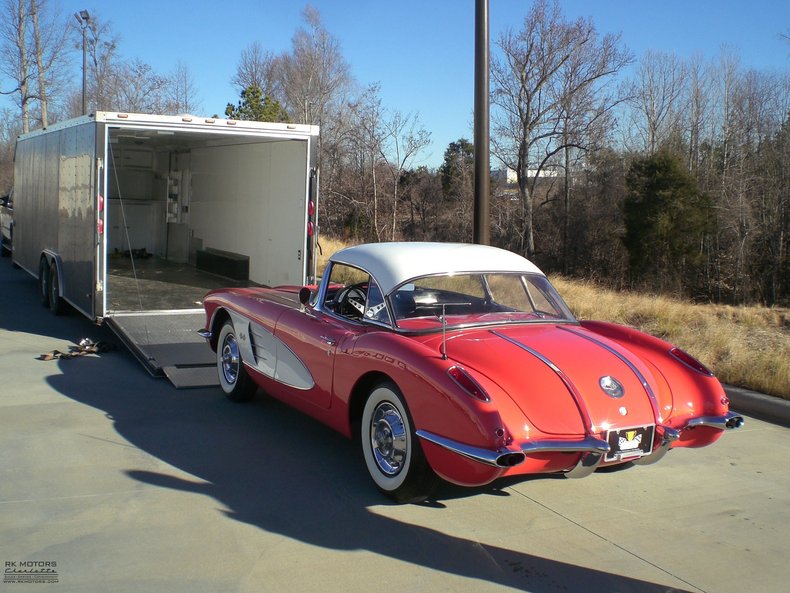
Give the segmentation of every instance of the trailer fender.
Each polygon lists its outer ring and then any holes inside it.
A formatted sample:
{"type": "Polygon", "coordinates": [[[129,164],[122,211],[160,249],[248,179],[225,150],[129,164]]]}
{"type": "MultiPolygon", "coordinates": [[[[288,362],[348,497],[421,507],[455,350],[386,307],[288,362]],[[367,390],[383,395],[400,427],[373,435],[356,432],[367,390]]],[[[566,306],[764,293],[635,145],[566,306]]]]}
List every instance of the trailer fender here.
{"type": "Polygon", "coordinates": [[[62,297],[64,282],[63,269],[60,256],[56,253],[50,250],[44,250],[41,256],[39,266],[39,287],[42,305],[49,308],[53,314],[58,315],[63,314],[65,303],[62,297]]]}

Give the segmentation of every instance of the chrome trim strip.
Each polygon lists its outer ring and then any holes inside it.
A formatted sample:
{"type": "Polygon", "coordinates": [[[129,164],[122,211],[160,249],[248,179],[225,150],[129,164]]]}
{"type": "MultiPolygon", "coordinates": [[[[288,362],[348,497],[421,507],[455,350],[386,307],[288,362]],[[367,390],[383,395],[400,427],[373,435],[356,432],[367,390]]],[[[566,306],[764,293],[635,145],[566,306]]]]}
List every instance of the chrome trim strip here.
{"type": "Polygon", "coordinates": [[[593,437],[586,437],[581,440],[546,440],[528,441],[522,445],[522,451],[527,455],[534,453],[549,452],[580,452],[603,453],[609,452],[610,447],[607,441],[593,437]]]}
{"type": "Polygon", "coordinates": [[[593,437],[586,437],[580,440],[540,440],[523,443],[520,451],[505,449],[497,451],[467,445],[435,434],[428,431],[419,430],[415,433],[421,438],[440,446],[450,451],[486,465],[503,468],[511,467],[519,463],[506,462],[502,460],[520,454],[525,457],[530,454],[558,452],[556,453],[576,452],[583,453],[582,459],[588,459],[588,462],[597,455],[596,466],[610,449],[609,445],[606,441],[593,437]]]}
{"type": "Polygon", "coordinates": [[[135,310],[112,310],[107,312],[105,316],[107,317],[111,317],[115,316],[120,317],[124,316],[129,317],[152,316],[157,315],[189,315],[197,313],[204,313],[204,308],[195,308],[193,309],[154,310],[137,311],[135,310]]]}
{"type": "Polygon", "coordinates": [[[522,349],[537,358],[552,370],[564,384],[574,399],[583,422],[585,423],[586,436],[590,437],[595,433],[591,417],[581,394],[569,378],[557,365],[540,353],[520,342],[494,330],[490,330],[490,333],[499,337],[522,349]]]}
{"type": "Polygon", "coordinates": [[[682,430],[699,426],[705,426],[715,428],[721,430],[730,430],[739,428],[743,426],[744,420],[742,416],[733,412],[729,412],[724,416],[706,416],[694,418],[688,421],[682,430]]]}
{"type": "Polygon", "coordinates": [[[503,459],[515,455],[523,455],[521,451],[506,450],[495,451],[463,444],[427,431],[419,430],[416,433],[418,437],[435,444],[469,459],[488,465],[500,468],[512,467],[521,463],[524,459],[516,463],[506,463],[502,462],[503,459]]]}
{"type": "Polygon", "coordinates": [[[624,363],[631,370],[641,383],[649,398],[653,410],[655,423],[659,425],[663,420],[659,407],[657,399],[646,379],[633,363],[620,353],[608,345],[593,337],[566,327],[558,326],[558,329],[564,330],[594,343],[608,351],[624,363]]]}

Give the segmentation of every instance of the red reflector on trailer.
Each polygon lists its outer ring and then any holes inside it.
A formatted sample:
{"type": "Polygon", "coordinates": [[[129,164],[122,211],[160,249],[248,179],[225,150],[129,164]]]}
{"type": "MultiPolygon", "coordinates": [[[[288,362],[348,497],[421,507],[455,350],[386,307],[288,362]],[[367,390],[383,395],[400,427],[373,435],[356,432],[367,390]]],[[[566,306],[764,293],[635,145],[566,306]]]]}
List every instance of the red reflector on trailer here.
{"type": "Polygon", "coordinates": [[[100,213],[104,211],[104,198],[102,195],[98,195],[98,210],[100,213]]]}
{"type": "Polygon", "coordinates": [[[314,226],[312,222],[308,222],[307,225],[307,233],[308,237],[312,237],[314,232],[314,226]]]}
{"type": "Polygon", "coordinates": [[[103,225],[104,227],[103,219],[99,218],[97,222],[97,231],[98,235],[102,235],[103,233],[103,225]]]}
{"type": "Polygon", "coordinates": [[[311,199],[308,203],[308,216],[312,217],[314,214],[314,207],[315,209],[314,203],[311,199]]]}

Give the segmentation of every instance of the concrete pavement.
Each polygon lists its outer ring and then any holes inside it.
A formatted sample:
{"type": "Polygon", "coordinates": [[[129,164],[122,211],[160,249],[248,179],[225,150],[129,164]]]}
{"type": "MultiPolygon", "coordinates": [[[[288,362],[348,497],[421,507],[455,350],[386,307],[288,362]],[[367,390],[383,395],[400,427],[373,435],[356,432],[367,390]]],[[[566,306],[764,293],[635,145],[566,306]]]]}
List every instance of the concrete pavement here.
{"type": "Polygon", "coordinates": [[[193,593],[225,591],[350,593],[381,589],[415,592],[574,591],[751,593],[784,591],[790,576],[786,550],[790,549],[790,430],[749,417],[746,426],[705,449],[674,451],[655,466],[597,473],[583,480],[541,477],[472,490],[444,486],[432,503],[394,506],[374,491],[354,444],[284,406],[260,397],[249,405],[231,404],[215,389],[175,390],[168,382],[151,378],[124,350],[67,360],[40,362],[36,356],[86,337],[96,340],[113,338],[77,315],[55,318],[37,304],[34,280],[0,261],[0,563],[13,569],[27,562],[54,563],[57,583],[0,582],[0,591],[193,593]]]}

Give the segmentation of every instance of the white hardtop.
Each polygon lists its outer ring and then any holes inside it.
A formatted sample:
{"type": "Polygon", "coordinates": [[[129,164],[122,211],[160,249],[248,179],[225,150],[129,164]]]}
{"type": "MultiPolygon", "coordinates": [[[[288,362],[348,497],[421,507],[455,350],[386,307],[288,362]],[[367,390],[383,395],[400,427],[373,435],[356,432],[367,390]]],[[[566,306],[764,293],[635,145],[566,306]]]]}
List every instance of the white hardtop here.
{"type": "Polygon", "coordinates": [[[396,287],[410,280],[423,276],[442,274],[479,273],[484,272],[489,273],[498,272],[543,274],[533,263],[521,256],[506,250],[490,246],[473,244],[420,242],[392,242],[364,244],[343,249],[332,256],[331,261],[355,266],[371,274],[384,294],[388,294],[396,287]]]}

